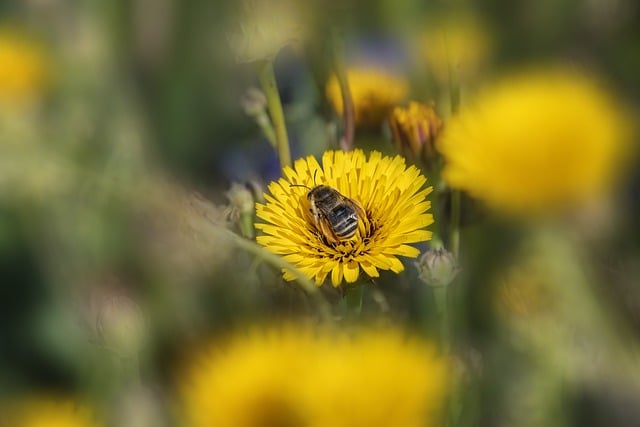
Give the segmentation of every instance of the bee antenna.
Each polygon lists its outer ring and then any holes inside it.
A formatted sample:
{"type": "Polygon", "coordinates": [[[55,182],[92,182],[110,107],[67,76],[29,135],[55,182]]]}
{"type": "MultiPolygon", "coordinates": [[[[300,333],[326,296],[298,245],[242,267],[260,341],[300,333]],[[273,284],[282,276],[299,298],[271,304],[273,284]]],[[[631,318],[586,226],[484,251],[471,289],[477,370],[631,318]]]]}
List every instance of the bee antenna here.
{"type": "Polygon", "coordinates": [[[316,177],[318,170],[317,168],[314,172],[313,183],[314,181],[314,187],[316,184],[316,177]]]}
{"type": "Polygon", "coordinates": [[[290,187],[303,187],[308,189],[311,190],[311,188],[305,185],[301,184],[290,184],[290,187]]]}

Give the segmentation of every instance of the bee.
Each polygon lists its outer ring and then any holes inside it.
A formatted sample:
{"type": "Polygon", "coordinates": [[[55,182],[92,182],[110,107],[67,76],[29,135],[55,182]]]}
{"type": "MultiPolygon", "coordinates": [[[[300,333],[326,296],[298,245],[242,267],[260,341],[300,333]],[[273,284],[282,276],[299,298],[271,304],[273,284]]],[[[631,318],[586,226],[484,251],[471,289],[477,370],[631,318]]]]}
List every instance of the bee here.
{"type": "Polygon", "coordinates": [[[343,195],[337,190],[329,186],[323,185],[317,185],[311,188],[304,185],[294,184],[290,186],[300,186],[308,189],[307,198],[310,204],[310,211],[312,214],[314,223],[317,228],[330,244],[335,244],[353,237],[358,229],[359,218],[364,218],[365,214],[364,210],[358,202],[343,195]]]}

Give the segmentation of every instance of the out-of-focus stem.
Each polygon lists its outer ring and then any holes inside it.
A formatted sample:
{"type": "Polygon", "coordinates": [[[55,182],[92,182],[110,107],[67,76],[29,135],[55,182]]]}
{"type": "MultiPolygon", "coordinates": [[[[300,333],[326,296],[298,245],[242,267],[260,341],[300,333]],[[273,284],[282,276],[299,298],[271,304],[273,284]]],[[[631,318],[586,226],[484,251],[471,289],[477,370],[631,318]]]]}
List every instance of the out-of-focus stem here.
{"type": "Polygon", "coordinates": [[[449,355],[451,351],[451,333],[450,318],[448,296],[448,292],[449,286],[440,286],[438,287],[433,287],[433,294],[440,323],[440,336],[443,354],[449,355]]]}
{"type": "Polygon", "coordinates": [[[120,370],[120,374],[124,380],[130,384],[136,385],[140,385],[141,381],[140,374],[140,364],[138,355],[134,355],[129,357],[122,357],[118,356],[117,361],[118,366],[120,370]]]}
{"type": "Polygon", "coordinates": [[[346,67],[344,63],[343,56],[344,51],[343,46],[343,39],[339,30],[334,28],[332,40],[333,44],[334,70],[341,92],[343,108],[343,119],[344,133],[340,141],[340,146],[343,151],[351,151],[354,147],[355,117],[355,109],[349,85],[346,67]]]}
{"type": "Polygon", "coordinates": [[[345,297],[347,307],[350,313],[357,316],[361,314],[363,302],[365,284],[358,284],[352,289],[347,290],[345,297]]]}
{"type": "Polygon", "coordinates": [[[452,69],[450,72],[450,98],[451,110],[452,114],[458,114],[460,107],[460,87],[452,69]]]}
{"type": "Polygon", "coordinates": [[[307,294],[316,301],[319,312],[323,320],[329,322],[333,319],[332,314],[331,307],[316,285],[294,266],[279,256],[271,253],[265,250],[257,244],[241,237],[233,232],[226,230],[219,230],[225,235],[239,248],[257,256],[267,262],[276,267],[289,270],[296,276],[296,281],[307,294]]]}
{"type": "MultiPolygon", "coordinates": [[[[461,191],[453,189],[451,196],[450,236],[449,247],[456,261],[459,261],[460,239],[461,199],[461,191]]],[[[443,348],[446,354],[451,354],[453,338],[453,331],[451,327],[450,306],[448,299],[448,286],[442,290],[442,296],[435,295],[437,303],[440,298],[440,305],[443,310],[441,321],[441,329],[443,340],[443,348]]],[[[451,111],[452,115],[458,114],[460,107],[460,84],[456,74],[452,59],[448,51],[448,68],[451,111]]],[[[457,414],[462,410],[462,391],[459,385],[454,388],[448,403],[448,410],[447,425],[451,426],[456,424],[458,418],[457,414]]]]}
{"type": "Polygon", "coordinates": [[[457,260],[459,256],[460,238],[460,226],[461,204],[461,194],[459,190],[453,190],[451,197],[451,219],[450,242],[450,247],[451,251],[457,260]]]}
{"type": "Polygon", "coordinates": [[[288,138],[284,114],[280,97],[277,86],[272,60],[266,60],[258,63],[258,71],[260,83],[267,100],[267,105],[269,113],[275,132],[276,147],[281,167],[290,166],[292,165],[288,138]]]}
{"type": "MultiPolygon", "coordinates": [[[[458,260],[459,256],[460,238],[461,198],[461,194],[459,190],[453,190],[451,197],[450,240],[449,244],[451,251],[458,260]]],[[[460,108],[460,85],[453,67],[449,59],[449,79],[450,99],[452,116],[458,113],[460,108]]]]}
{"type": "Polygon", "coordinates": [[[277,149],[277,145],[276,136],[273,126],[267,114],[263,112],[256,117],[256,121],[262,131],[264,135],[272,146],[277,149]]]}

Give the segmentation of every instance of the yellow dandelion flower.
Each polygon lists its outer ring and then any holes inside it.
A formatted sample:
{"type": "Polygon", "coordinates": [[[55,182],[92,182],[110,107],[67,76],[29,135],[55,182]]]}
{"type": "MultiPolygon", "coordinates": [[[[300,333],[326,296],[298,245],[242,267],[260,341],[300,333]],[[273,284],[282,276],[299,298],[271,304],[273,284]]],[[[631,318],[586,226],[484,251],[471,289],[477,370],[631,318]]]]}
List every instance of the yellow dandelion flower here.
{"type": "Polygon", "coordinates": [[[530,72],[514,76],[488,88],[464,111],[448,123],[437,146],[447,161],[442,176],[453,187],[467,191],[471,195],[504,212],[533,214],[569,207],[603,193],[622,169],[628,152],[627,137],[629,126],[620,110],[610,95],[588,78],[576,72],[554,70],[530,72]]]}
{"type": "MultiPolygon", "coordinates": [[[[347,70],[347,79],[354,105],[356,125],[369,126],[381,125],[393,107],[401,102],[406,98],[408,91],[408,83],[404,78],[382,70],[370,68],[355,68],[347,70]]],[[[327,98],[339,115],[343,115],[343,106],[342,97],[337,77],[333,74],[328,81],[325,88],[327,98]]]]}
{"type": "Polygon", "coordinates": [[[47,82],[48,76],[47,62],[42,47],[25,35],[15,30],[5,28],[0,30],[0,103],[8,105],[22,104],[36,100],[42,93],[47,82]]]}
{"type": "MultiPolygon", "coordinates": [[[[415,166],[406,167],[404,158],[398,156],[391,158],[374,151],[367,157],[361,149],[350,152],[334,151],[325,152],[322,159],[322,167],[313,156],[297,160],[292,168],[284,168],[284,177],[268,186],[269,194],[265,194],[266,204],[257,204],[257,216],[266,222],[256,224],[256,228],[263,231],[264,235],[257,237],[257,241],[268,250],[283,257],[320,286],[330,273],[333,286],[338,287],[344,278],[348,284],[357,281],[361,268],[369,277],[379,277],[379,270],[390,270],[396,273],[403,271],[404,267],[398,256],[417,258],[420,252],[409,244],[429,240],[433,234],[423,228],[433,223],[433,216],[427,212],[432,204],[424,198],[432,191],[432,187],[423,188],[426,179],[415,166]],[[358,228],[352,238],[334,243],[330,243],[315,223],[312,215],[307,197],[308,190],[300,186],[313,187],[317,185],[330,186],[346,197],[353,200],[363,208],[365,215],[359,215],[358,228]]],[[[292,280],[296,277],[289,271],[283,270],[285,280],[292,280]]]]}
{"type": "Polygon", "coordinates": [[[289,325],[263,330],[254,330],[244,335],[232,337],[227,344],[197,358],[187,371],[181,388],[182,414],[187,427],[223,426],[228,427],[293,426],[322,427],[330,426],[343,427],[369,426],[406,427],[433,425],[448,389],[448,366],[435,352],[431,345],[418,339],[408,339],[398,330],[367,331],[351,336],[341,333],[298,325],[289,325]]]}
{"type": "Polygon", "coordinates": [[[13,402],[5,408],[0,408],[0,425],[5,425],[13,427],[96,427],[101,424],[96,422],[89,409],[78,405],[68,400],[63,400],[43,397],[29,399],[15,403],[13,402]]]}

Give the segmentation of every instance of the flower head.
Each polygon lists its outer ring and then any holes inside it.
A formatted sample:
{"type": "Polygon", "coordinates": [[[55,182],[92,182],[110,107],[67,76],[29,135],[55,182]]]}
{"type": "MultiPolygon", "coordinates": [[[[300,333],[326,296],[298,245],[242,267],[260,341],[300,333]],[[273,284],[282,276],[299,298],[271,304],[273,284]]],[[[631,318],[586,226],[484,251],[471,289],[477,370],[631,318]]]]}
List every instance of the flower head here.
{"type": "Polygon", "coordinates": [[[390,126],[393,134],[393,140],[399,152],[406,156],[422,161],[426,165],[432,164],[436,158],[435,142],[442,126],[442,121],[437,115],[433,105],[427,105],[412,101],[406,108],[400,107],[396,107],[392,112],[389,119],[390,126]]]}
{"type": "MultiPolygon", "coordinates": [[[[366,126],[373,126],[380,125],[394,106],[402,102],[406,96],[408,91],[407,81],[401,77],[382,70],[370,68],[355,68],[347,70],[347,78],[355,110],[355,121],[357,125],[366,126]]],[[[339,84],[336,76],[332,75],[326,85],[326,96],[338,114],[343,114],[343,102],[339,84]]]]}
{"type": "Polygon", "coordinates": [[[440,287],[449,285],[456,277],[460,270],[453,254],[440,246],[439,248],[432,248],[426,251],[419,259],[419,261],[414,263],[419,273],[419,279],[429,286],[440,287]]]}
{"type": "Polygon", "coordinates": [[[539,71],[515,76],[489,88],[476,99],[472,106],[449,122],[439,142],[439,149],[447,161],[442,176],[452,187],[464,190],[499,210],[516,214],[535,213],[562,208],[584,202],[606,190],[623,166],[628,153],[626,141],[628,124],[609,94],[582,74],[566,71],[539,71]]]}
{"type": "Polygon", "coordinates": [[[322,427],[326,426],[349,427],[363,426],[408,427],[433,425],[427,421],[433,421],[446,392],[448,383],[447,364],[437,356],[430,345],[418,339],[408,339],[398,330],[367,331],[351,336],[326,330],[316,330],[308,326],[289,326],[252,331],[242,336],[235,336],[226,344],[196,359],[187,373],[182,391],[183,413],[188,427],[222,426],[231,427],[257,427],[290,426],[322,427]]]}
{"type": "Polygon", "coordinates": [[[131,357],[136,355],[143,349],[147,334],[147,327],[145,317],[141,309],[135,301],[123,294],[116,294],[102,302],[97,320],[97,330],[104,345],[109,349],[122,357],[131,357]]]}
{"type": "MultiPolygon", "coordinates": [[[[429,240],[432,232],[423,229],[434,222],[432,215],[427,213],[431,203],[424,198],[432,191],[431,187],[423,188],[426,180],[415,166],[406,167],[403,157],[384,157],[378,152],[372,152],[368,159],[360,149],[351,152],[333,151],[325,152],[322,159],[322,167],[313,156],[297,160],[292,168],[284,168],[284,177],[268,185],[270,195],[265,195],[266,204],[257,204],[257,216],[266,222],[255,225],[266,234],[256,240],[268,250],[283,257],[320,285],[330,273],[333,286],[339,286],[344,278],[349,283],[356,282],[361,268],[369,277],[378,277],[378,270],[390,270],[397,273],[405,268],[397,256],[417,257],[420,251],[408,244],[429,240]],[[332,187],[342,195],[357,202],[363,208],[363,215],[358,215],[358,227],[352,238],[333,243],[328,240],[314,220],[307,197],[308,189],[321,184],[332,187]]],[[[284,270],[285,280],[293,280],[295,276],[289,271],[284,270]]]]}
{"type": "Polygon", "coordinates": [[[41,95],[48,79],[48,71],[44,51],[34,40],[15,30],[5,28],[0,30],[0,103],[8,105],[24,104],[35,100],[41,95]]]}

